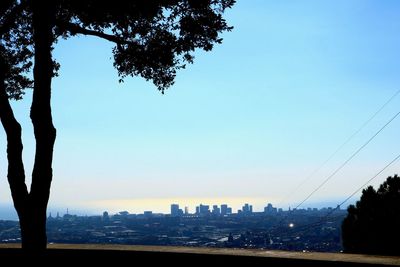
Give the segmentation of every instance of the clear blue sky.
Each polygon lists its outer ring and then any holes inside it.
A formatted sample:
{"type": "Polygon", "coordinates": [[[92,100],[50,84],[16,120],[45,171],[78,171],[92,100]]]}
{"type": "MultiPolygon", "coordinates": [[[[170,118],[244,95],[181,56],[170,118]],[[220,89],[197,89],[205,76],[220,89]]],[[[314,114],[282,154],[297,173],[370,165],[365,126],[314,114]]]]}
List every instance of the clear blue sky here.
{"type": "MultiPolygon", "coordinates": [[[[162,96],[152,84],[138,77],[126,79],[125,83],[119,85],[117,74],[112,65],[111,43],[94,38],[81,37],[61,41],[55,46],[54,55],[61,65],[60,76],[53,81],[53,106],[54,122],[58,130],[54,159],[54,179],[49,210],[64,212],[67,206],[72,211],[94,212],[127,210],[135,214],[147,210],[167,212],[171,203],[176,202],[193,210],[195,204],[221,204],[225,201],[236,209],[245,202],[252,203],[258,211],[269,202],[277,204],[316,168],[400,88],[400,2],[387,0],[284,1],[240,0],[226,15],[228,22],[236,28],[232,32],[224,34],[224,42],[210,53],[198,52],[193,65],[178,73],[175,84],[162,96]]],[[[303,206],[312,206],[319,202],[336,203],[343,199],[370,178],[400,152],[399,132],[400,122],[399,117],[303,206]]],[[[398,111],[400,100],[399,95],[365,128],[319,172],[282,203],[282,207],[294,206],[318,185],[398,111]]],[[[34,149],[32,128],[28,117],[31,94],[27,93],[25,100],[13,104],[17,116],[23,125],[24,155],[28,178],[31,172],[34,149]]],[[[5,135],[0,131],[0,207],[10,205],[11,199],[6,179],[5,135]]],[[[389,175],[396,173],[400,166],[399,162],[380,175],[373,184],[379,184],[389,175]]]]}

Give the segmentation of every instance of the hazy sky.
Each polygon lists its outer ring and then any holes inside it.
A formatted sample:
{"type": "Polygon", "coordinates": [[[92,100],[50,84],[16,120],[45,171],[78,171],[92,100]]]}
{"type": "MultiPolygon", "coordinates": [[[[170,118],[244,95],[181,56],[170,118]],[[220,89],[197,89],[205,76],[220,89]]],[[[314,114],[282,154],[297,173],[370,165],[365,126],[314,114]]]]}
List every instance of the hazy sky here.
{"type": "MultiPolygon", "coordinates": [[[[295,206],[329,175],[399,110],[400,94],[326,165],[300,188],[285,198],[302,181],[325,160],[400,88],[400,2],[387,0],[284,1],[240,0],[226,15],[228,22],[235,27],[232,32],[224,34],[224,42],[209,53],[197,52],[194,65],[178,73],[175,85],[163,95],[157,91],[153,84],[137,77],[126,79],[125,83],[119,85],[117,74],[112,65],[111,44],[95,38],[81,37],[61,41],[55,46],[54,55],[61,65],[60,76],[53,81],[53,112],[57,135],[54,158],[54,177],[49,211],[64,213],[67,206],[71,212],[84,210],[90,212],[127,210],[135,214],[149,209],[158,212],[168,212],[170,203],[176,202],[193,210],[195,204],[231,204],[235,210],[245,202],[252,203],[257,211],[270,202],[277,204],[283,201],[282,207],[295,206]]],[[[345,198],[382,168],[400,152],[400,118],[397,118],[303,206],[312,206],[319,202],[336,203],[345,198]]],[[[27,177],[31,173],[34,150],[33,132],[29,117],[31,94],[27,92],[25,100],[13,104],[18,119],[23,124],[24,154],[27,177]]],[[[5,132],[0,131],[0,207],[10,205],[11,199],[6,178],[5,132]]],[[[400,163],[396,163],[376,179],[373,184],[378,185],[389,175],[397,173],[400,163]]]]}

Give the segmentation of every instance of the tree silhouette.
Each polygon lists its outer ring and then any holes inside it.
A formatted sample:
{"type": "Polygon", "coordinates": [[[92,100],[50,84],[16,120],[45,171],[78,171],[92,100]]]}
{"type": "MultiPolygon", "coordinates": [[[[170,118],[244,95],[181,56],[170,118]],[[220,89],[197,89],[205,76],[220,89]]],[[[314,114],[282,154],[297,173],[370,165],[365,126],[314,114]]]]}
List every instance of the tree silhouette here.
{"type": "Polygon", "coordinates": [[[396,175],[392,177],[388,177],[386,181],[380,185],[377,191],[371,186],[363,190],[360,200],[354,205],[348,206],[348,215],[344,220],[342,226],[342,233],[344,252],[374,254],[400,255],[400,248],[399,244],[400,236],[400,177],[396,175]]]}
{"type": "Polygon", "coordinates": [[[58,38],[69,38],[76,35],[88,35],[97,37],[113,43],[114,66],[117,70],[121,81],[128,76],[140,76],[147,80],[151,80],[162,93],[173,84],[177,70],[184,68],[186,63],[192,63],[194,58],[193,54],[196,49],[211,50],[214,44],[223,42],[220,33],[231,30],[222,16],[225,10],[233,6],[235,0],[116,0],[112,1],[84,0],[57,0],[49,1],[27,0],[2,0],[0,4],[0,118],[7,136],[8,178],[14,204],[20,220],[22,243],[23,248],[30,251],[45,249],[47,244],[46,231],[46,212],[52,178],[52,160],[56,131],[53,125],[50,101],[51,97],[51,83],[53,76],[57,74],[58,64],[52,58],[52,49],[58,38]],[[25,176],[22,155],[21,127],[14,116],[8,99],[20,99],[23,95],[23,89],[33,87],[33,95],[30,115],[34,129],[36,148],[31,187],[29,192],[25,183],[25,176]],[[29,72],[33,64],[33,84],[29,77],[29,72]]]}

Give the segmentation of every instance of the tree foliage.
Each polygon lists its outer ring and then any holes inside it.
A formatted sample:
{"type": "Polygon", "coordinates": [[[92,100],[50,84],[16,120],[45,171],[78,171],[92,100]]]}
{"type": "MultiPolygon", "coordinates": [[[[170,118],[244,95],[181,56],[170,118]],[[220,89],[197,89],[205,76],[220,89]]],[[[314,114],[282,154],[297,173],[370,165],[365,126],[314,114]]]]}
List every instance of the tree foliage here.
{"type": "Polygon", "coordinates": [[[400,255],[400,248],[399,244],[400,236],[400,177],[396,175],[392,177],[388,177],[386,181],[379,186],[377,191],[371,186],[363,190],[360,200],[354,205],[348,206],[348,214],[342,225],[342,234],[344,250],[347,252],[356,253],[381,254],[400,255]]]}
{"type": "Polygon", "coordinates": [[[28,18],[22,8],[16,1],[8,0],[0,2],[0,65],[2,80],[4,80],[5,89],[10,99],[20,100],[24,94],[23,90],[27,88],[32,88],[33,84],[32,80],[27,75],[31,69],[33,53],[32,48],[32,38],[31,31],[29,27],[28,18]]]}
{"type": "MultiPolygon", "coordinates": [[[[54,43],[58,37],[67,38],[78,35],[89,35],[99,37],[116,44],[113,49],[114,61],[114,66],[117,70],[121,81],[128,76],[140,76],[147,80],[151,80],[157,87],[162,92],[173,84],[176,75],[176,71],[185,67],[187,63],[193,63],[195,49],[211,50],[216,43],[222,43],[220,32],[229,31],[233,28],[228,26],[222,15],[225,10],[233,6],[235,0],[135,0],[131,1],[119,0],[109,1],[87,0],[56,0],[52,3],[54,12],[54,43]]],[[[32,87],[32,81],[24,75],[29,72],[32,65],[33,49],[32,34],[32,8],[29,1],[6,0],[0,4],[0,25],[10,18],[10,13],[17,13],[12,23],[14,27],[3,27],[5,31],[1,38],[1,52],[7,61],[8,73],[7,86],[10,97],[17,99],[22,98],[24,88],[32,87]]],[[[59,66],[55,61],[54,68],[55,74],[59,66]]]]}
{"type": "Polygon", "coordinates": [[[91,0],[84,0],[70,1],[66,0],[62,2],[63,7],[60,11],[57,22],[58,28],[64,36],[79,34],[92,34],[110,40],[116,44],[113,50],[114,58],[114,64],[121,78],[138,75],[148,80],[152,80],[161,91],[172,85],[177,69],[184,68],[186,63],[193,63],[193,51],[198,48],[210,51],[215,43],[219,43],[223,40],[219,36],[219,32],[231,29],[222,17],[224,10],[233,5],[234,1],[230,0],[206,0],[202,1],[194,0],[182,1],[178,0],[156,1],[152,0],[132,1],[117,0],[112,2],[91,0]]]}

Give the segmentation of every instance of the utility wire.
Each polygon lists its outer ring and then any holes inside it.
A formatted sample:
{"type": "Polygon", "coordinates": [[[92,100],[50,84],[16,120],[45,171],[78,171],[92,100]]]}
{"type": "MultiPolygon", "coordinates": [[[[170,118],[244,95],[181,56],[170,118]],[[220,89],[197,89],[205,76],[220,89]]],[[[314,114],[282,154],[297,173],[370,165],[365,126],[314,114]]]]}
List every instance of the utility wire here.
{"type": "MultiPolygon", "coordinates": [[[[348,196],[348,197],[338,204],[337,204],[336,208],[333,209],[325,215],[319,220],[315,222],[307,224],[301,226],[296,228],[297,229],[296,233],[306,231],[325,222],[327,220],[329,216],[339,209],[345,203],[361,190],[373,180],[377,177],[389,167],[394,163],[400,159],[400,155],[399,153],[396,157],[387,164],[380,170],[371,178],[368,180],[361,186],[348,196]]],[[[340,217],[342,216],[337,216],[330,219],[335,219],[340,217]]],[[[282,223],[282,221],[279,222],[282,223]]]]}
{"type": "Polygon", "coordinates": [[[345,203],[350,199],[357,193],[361,190],[373,180],[385,170],[394,163],[400,158],[400,154],[399,154],[390,162],[382,169],[375,175],[367,181],[360,187],[356,190],[344,200],[339,204],[338,203],[338,207],[342,206],[345,203]]]}
{"type": "Polygon", "coordinates": [[[305,202],[320,189],[333,177],[344,167],[364,148],[381,132],[400,114],[400,110],[385,124],[369,139],[359,148],[345,161],[330,175],[316,188],[304,199],[295,207],[296,209],[302,205],[305,202]]]}
{"type": "MultiPolygon", "coordinates": [[[[335,175],[346,165],[366,146],[382,131],[400,114],[400,110],[385,124],[368,140],[358,149],[342,164],[315,189],[302,201],[293,209],[296,209],[306,202],[309,198],[321,188],[335,175]]],[[[313,175],[320,169],[339,151],[351,140],[353,139],[355,135],[359,133],[371,120],[386,106],[400,93],[400,89],[380,107],[363,125],[342,144],[329,158],[306,178],[293,192],[299,190],[297,189],[308,180],[313,175]]],[[[400,154],[388,164],[379,172],[354,192],[347,198],[343,201],[335,208],[324,217],[325,218],[329,216],[339,208],[359,191],[367,184],[374,179],[387,168],[397,160],[400,158],[400,154]]],[[[289,213],[277,223],[276,226],[280,225],[283,221],[289,217],[289,213]]],[[[312,225],[316,225],[313,222],[312,225]]]]}
{"type": "Polygon", "coordinates": [[[329,156],[326,160],[315,169],[303,180],[288,194],[278,203],[278,207],[279,206],[286,200],[296,192],[297,192],[300,187],[301,187],[308,181],[327,164],[338,152],[342,150],[345,145],[346,145],[360,132],[382,111],[400,92],[400,89],[399,89],[370,117],[350,136],[329,156]]]}

